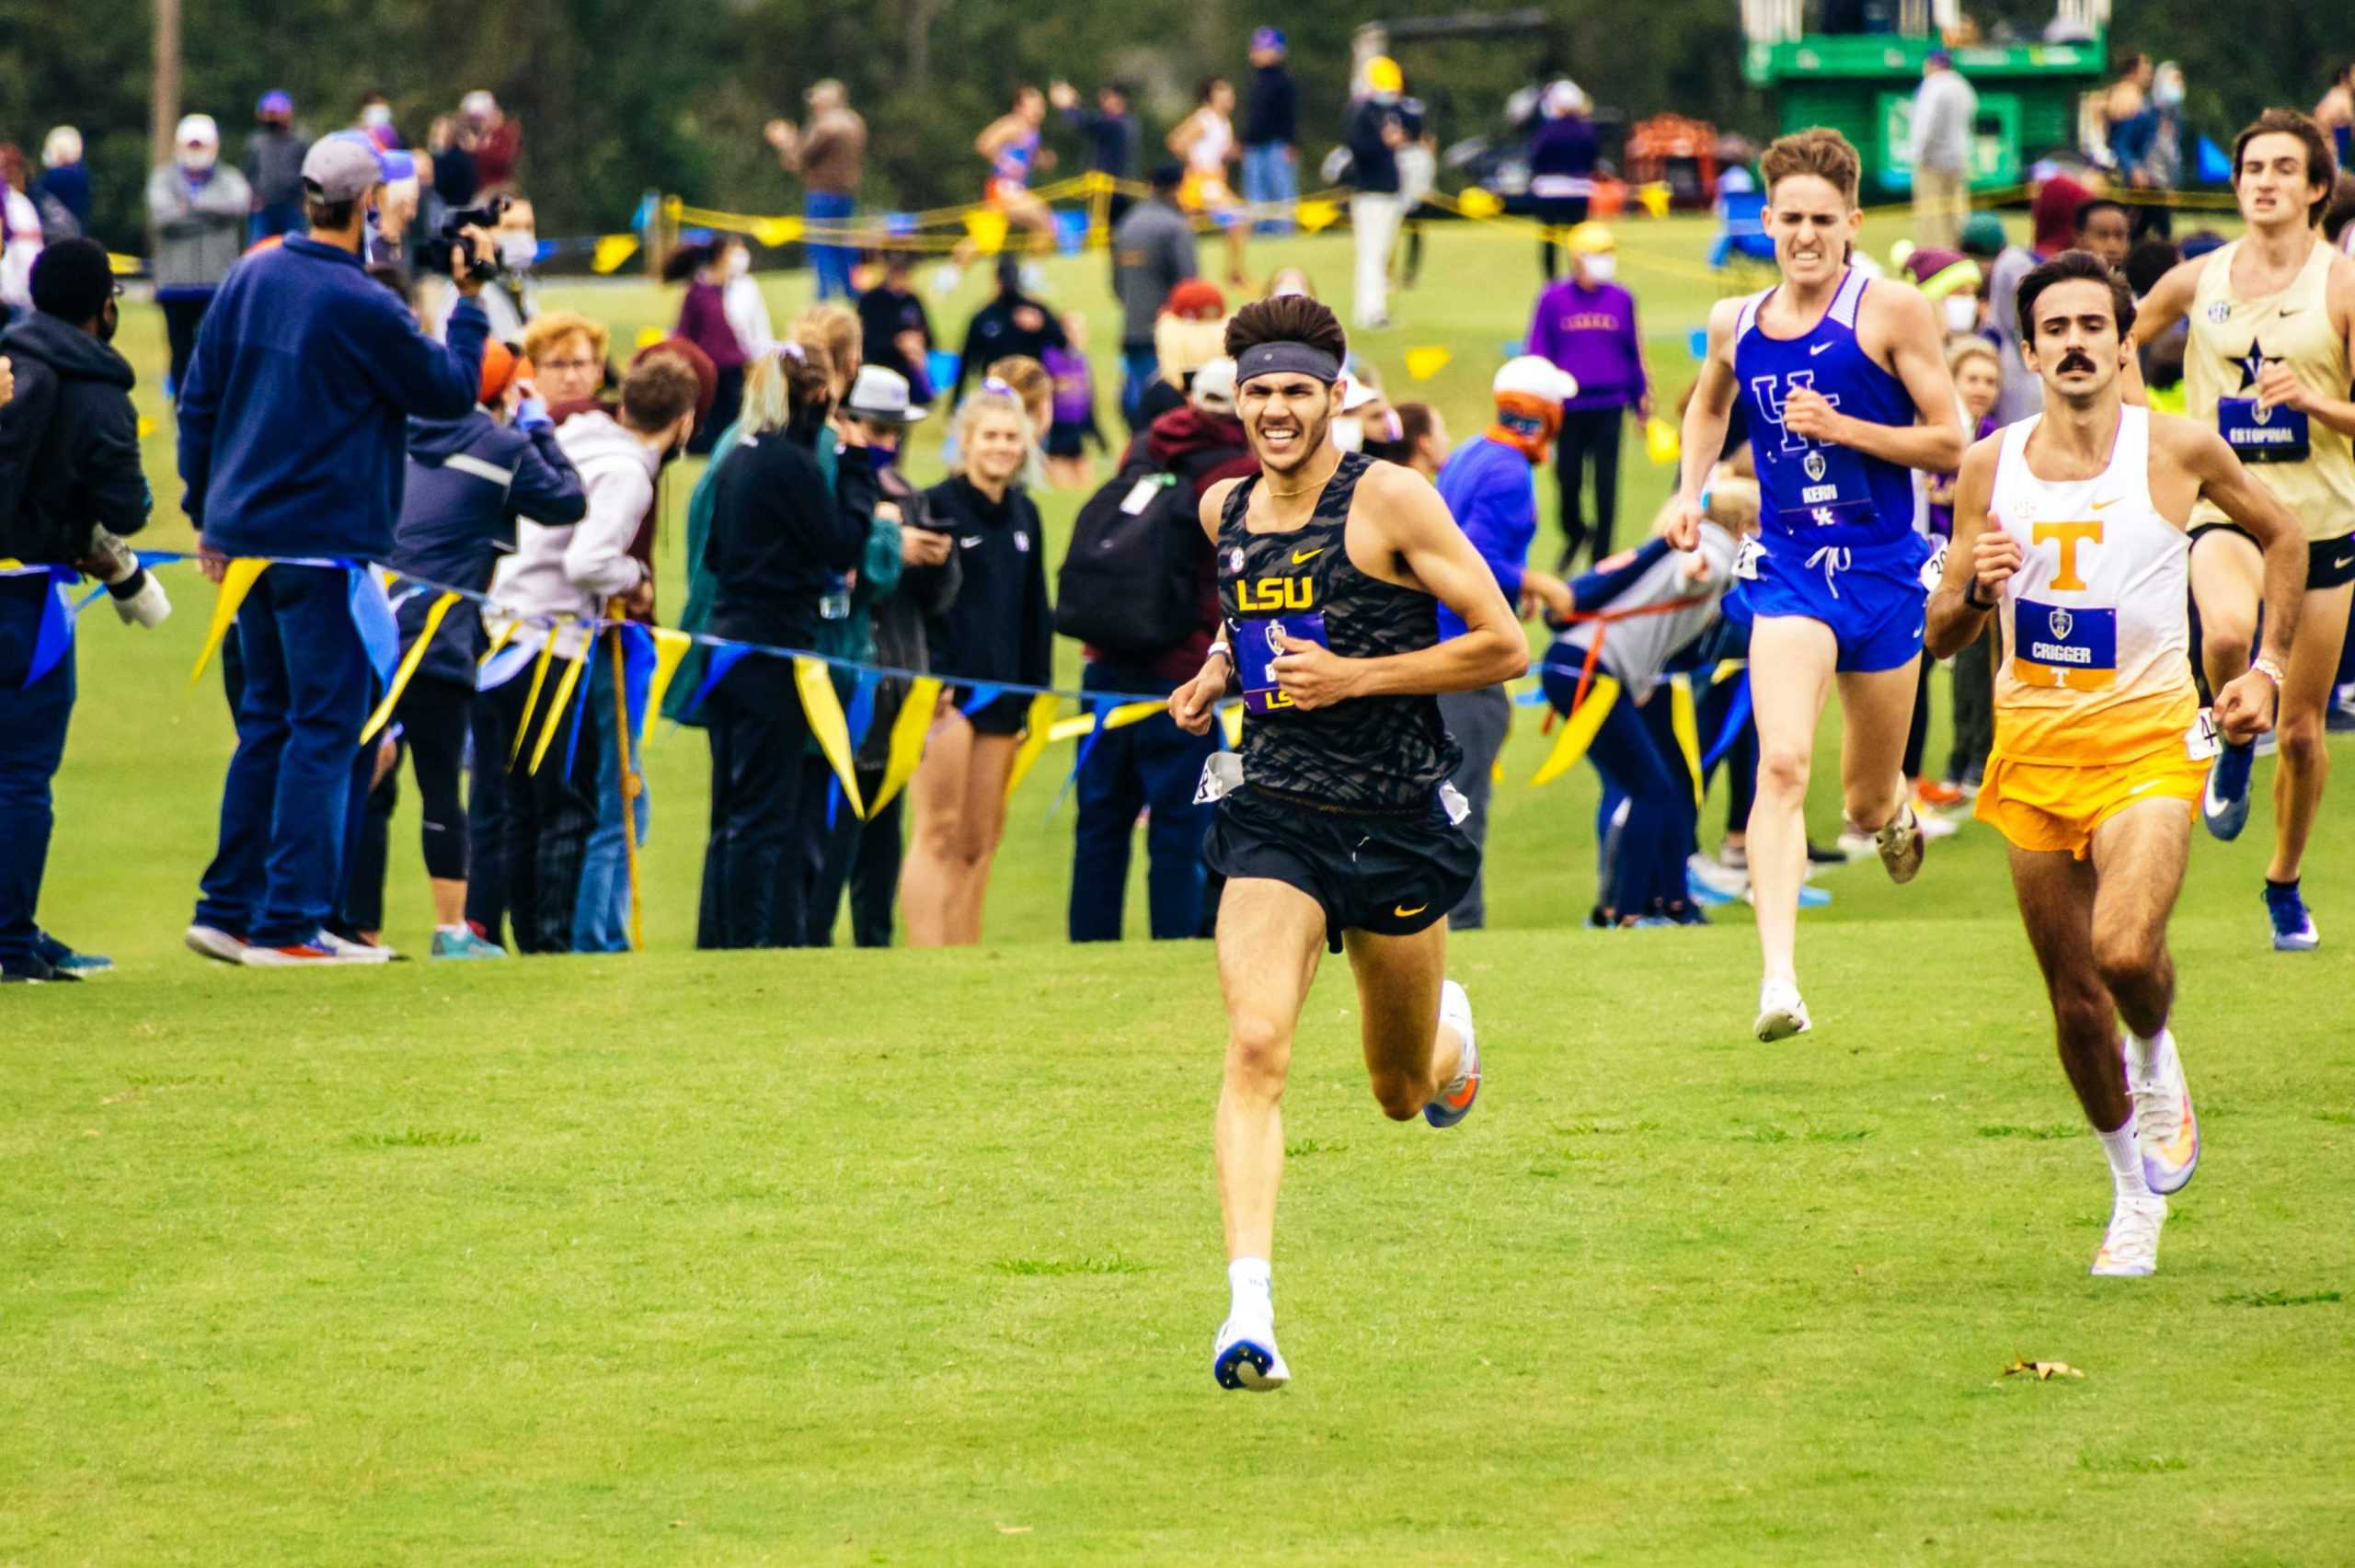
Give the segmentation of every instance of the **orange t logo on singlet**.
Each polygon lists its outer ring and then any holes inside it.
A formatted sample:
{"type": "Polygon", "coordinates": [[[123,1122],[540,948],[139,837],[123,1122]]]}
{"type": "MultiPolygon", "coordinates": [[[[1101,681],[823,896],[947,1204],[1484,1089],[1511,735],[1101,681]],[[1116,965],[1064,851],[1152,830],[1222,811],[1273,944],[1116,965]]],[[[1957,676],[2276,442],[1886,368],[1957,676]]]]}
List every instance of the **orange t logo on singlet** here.
{"type": "Polygon", "coordinates": [[[2082,544],[2100,544],[2103,533],[2103,523],[2097,520],[2085,521],[2036,521],[2032,527],[2032,542],[2039,545],[2048,543],[2058,543],[2060,548],[2055,574],[2050,587],[2056,591],[2084,591],[2088,585],[2078,570],[2077,546],[2082,544]]]}

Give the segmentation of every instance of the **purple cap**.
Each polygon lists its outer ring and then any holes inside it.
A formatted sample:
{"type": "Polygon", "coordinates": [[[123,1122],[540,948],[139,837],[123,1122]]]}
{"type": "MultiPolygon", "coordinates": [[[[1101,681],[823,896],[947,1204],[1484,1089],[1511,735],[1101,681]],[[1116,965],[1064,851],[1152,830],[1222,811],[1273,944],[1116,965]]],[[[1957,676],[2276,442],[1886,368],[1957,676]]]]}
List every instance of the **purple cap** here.
{"type": "Polygon", "coordinates": [[[1255,29],[1251,37],[1251,47],[1253,51],[1267,50],[1281,52],[1287,48],[1286,34],[1280,29],[1263,26],[1255,29]]]}
{"type": "Polygon", "coordinates": [[[1953,57],[1950,52],[1943,47],[1931,51],[1926,57],[1926,63],[1941,67],[1951,67],[1953,63],[1953,57]]]}
{"type": "Polygon", "coordinates": [[[293,103],[290,94],[282,89],[273,89],[264,94],[258,102],[256,112],[258,117],[277,116],[281,117],[291,117],[293,109],[293,103]]]}

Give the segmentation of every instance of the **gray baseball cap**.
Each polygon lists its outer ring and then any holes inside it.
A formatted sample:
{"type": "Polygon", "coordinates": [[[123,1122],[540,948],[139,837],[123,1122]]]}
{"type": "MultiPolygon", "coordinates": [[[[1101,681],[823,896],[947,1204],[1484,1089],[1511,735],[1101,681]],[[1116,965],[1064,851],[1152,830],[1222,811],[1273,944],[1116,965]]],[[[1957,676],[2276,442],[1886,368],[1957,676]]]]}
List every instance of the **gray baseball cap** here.
{"type": "Polygon", "coordinates": [[[305,188],[326,201],[354,200],[383,181],[381,164],[373,146],[358,137],[337,134],[314,142],[304,160],[300,173],[305,188]]]}
{"type": "Polygon", "coordinates": [[[926,411],[922,406],[911,407],[911,386],[904,375],[882,367],[869,364],[861,366],[843,409],[854,417],[879,421],[909,424],[924,419],[926,411]]]}

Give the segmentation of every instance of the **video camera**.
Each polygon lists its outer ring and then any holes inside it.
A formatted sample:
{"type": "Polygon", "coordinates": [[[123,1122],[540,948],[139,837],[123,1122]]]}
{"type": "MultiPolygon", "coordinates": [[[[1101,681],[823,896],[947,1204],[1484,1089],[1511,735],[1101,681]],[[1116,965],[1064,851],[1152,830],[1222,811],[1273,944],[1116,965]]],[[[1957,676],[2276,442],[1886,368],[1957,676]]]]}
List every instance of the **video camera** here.
{"type": "Polygon", "coordinates": [[[452,211],[443,217],[435,235],[419,245],[419,258],[421,267],[444,275],[454,275],[453,256],[463,255],[469,278],[486,282],[499,277],[504,269],[494,246],[478,246],[464,232],[468,229],[493,230],[499,225],[511,202],[507,197],[498,196],[477,207],[452,211]]]}

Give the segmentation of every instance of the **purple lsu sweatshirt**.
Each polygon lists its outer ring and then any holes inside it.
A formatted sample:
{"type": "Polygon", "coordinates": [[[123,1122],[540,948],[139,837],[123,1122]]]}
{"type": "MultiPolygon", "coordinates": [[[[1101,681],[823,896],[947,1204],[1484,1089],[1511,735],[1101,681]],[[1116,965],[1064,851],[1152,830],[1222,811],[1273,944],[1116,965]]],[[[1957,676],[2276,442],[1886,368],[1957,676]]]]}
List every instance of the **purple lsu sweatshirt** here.
{"type": "Polygon", "coordinates": [[[1591,290],[1570,279],[1549,286],[1539,298],[1529,331],[1526,352],[1545,357],[1575,378],[1580,390],[1564,406],[1574,412],[1635,405],[1647,390],[1634,298],[1624,287],[1607,282],[1591,290]]]}

